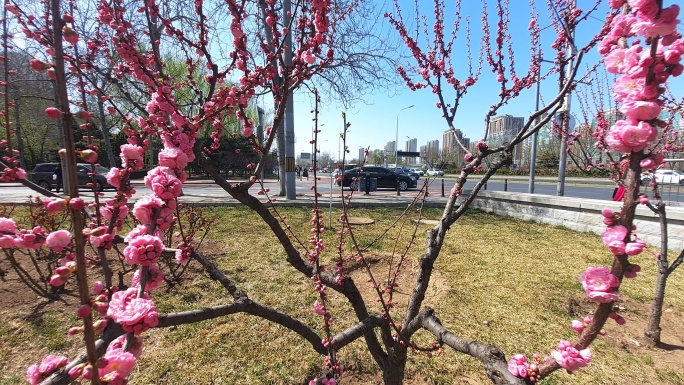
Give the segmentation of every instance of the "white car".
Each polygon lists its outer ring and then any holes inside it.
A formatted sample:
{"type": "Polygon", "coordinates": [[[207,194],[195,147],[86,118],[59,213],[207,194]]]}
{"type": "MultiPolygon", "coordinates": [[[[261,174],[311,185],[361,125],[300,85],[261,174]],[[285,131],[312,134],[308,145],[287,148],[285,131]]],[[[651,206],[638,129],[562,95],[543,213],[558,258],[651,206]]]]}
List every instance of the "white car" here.
{"type": "Polygon", "coordinates": [[[438,168],[429,168],[427,171],[427,175],[430,176],[444,176],[444,171],[438,168]]]}
{"type": "Polygon", "coordinates": [[[655,171],[655,173],[642,173],[641,178],[642,184],[647,185],[655,178],[655,181],[659,184],[676,184],[684,186],[684,173],[676,170],[660,169],[655,171]]]}
{"type": "Polygon", "coordinates": [[[424,171],[422,169],[418,168],[411,168],[410,170],[413,172],[417,173],[419,176],[423,176],[424,175],[424,171]]]}

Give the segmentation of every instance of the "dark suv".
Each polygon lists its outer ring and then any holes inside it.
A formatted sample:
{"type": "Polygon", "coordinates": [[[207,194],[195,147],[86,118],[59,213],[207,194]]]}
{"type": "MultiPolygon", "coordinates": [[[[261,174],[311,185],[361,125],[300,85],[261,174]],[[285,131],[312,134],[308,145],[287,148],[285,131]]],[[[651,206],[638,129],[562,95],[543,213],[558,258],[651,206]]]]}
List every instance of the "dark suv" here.
{"type": "Polygon", "coordinates": [[[372,178],[377,178],[377,188],[389,188],[394,189],[398,188],[402,191],[405,191],[410,188],[415,188],[417,185],[417,180],[408,175],[396,173],[385,167],[369,166],[363,166],[363,167],[345,171],[342,179],[337,183],[343,187],[349,187],[353,190],[357,190],[361,178],[369,177],[372,178]]]}
{"type": "MultiPolygon", "coordinates": [[[[31,173],[29,173],[29,180],[35,183],[45,189],[51,190],[56,186],[56,182],[53,178],[53,175],[57,167],[58,163],[42,163],[36,165],[31,173]]],[[[79,163],[77,165],[78,187],[86,187],[86,184],[92,182],[92,177],[87,175],[91,172],[91,164],[79,163]]],[[[96,178],[97,182],[94,188],[97,191],[102,191],[106,189],[115,189],[106,180],[105,175],[110,170],[102,166],[96,166],[97,173],[96,178]]]]}

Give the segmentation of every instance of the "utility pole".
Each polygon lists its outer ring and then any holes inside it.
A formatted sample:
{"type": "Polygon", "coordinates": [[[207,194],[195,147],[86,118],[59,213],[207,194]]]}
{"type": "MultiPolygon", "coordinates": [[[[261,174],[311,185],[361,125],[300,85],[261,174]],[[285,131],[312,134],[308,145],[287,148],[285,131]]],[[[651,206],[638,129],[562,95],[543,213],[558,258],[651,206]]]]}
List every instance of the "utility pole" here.
{"type": "MultiPolygon", "coordinates": [[[[560,149],[560,155],[557,189],[557,196],[564,196],[565,178],[567,163],[568,135],[570,128],[571,87],[565,95],[564,106],[562,118],[562,126],[560,149]]],[[[575,27],[566,22],[566,26],[569,31],[571,43],[568,47],[568,56],[570,59],[567,65],[566,74],[566,81],[572,81],[571,76],[573,72],[575,60],[575,55],[573,42],[575,34],[574,28],[575,27]]],[[[574,10],[575,2],[571,0],[570,7],[574,10]]]]}
{"type": "MultiPolygon", "coordinates": [[[[528,193],[533,194],[535,187],[536,162],[537,156],[538,134],[538,130],[536,130],[533,135],[530,158],[530,175],[529,180],[528,193]]],[[[541,65],[541,63],[545,62],[550,63],[555,63],[552,61],[542,59],[541,52],[540,51],[539,62],[540,67],[537,75],[536,92],[535,109],[535,113],[539,111],[540,97],[541,65]]],[[[538,123],[539,119],[538,117],[537,121],[538,123]]]]}
{"type": "Polygon", "coordinates": [[[395,146],[395,167],[399,167],[398,156],[398,140],[399,120],[399,114],[404,110],[414,107],[414,105],[410,105],[410,106],[403,108],[397,113],[396,124],[395,146]]]}
{"type": "MultiPolygon", "coordinates": [[[[263,146],[265,141],[264,134],[264,128],[263,121],[264,111],[261,107],[257,107],[258,120],[257,131],[257,139],[259,146],[263,146]]],[[[261,182],[263,182],[264,176],[264,169],[262,166],[260,177],[261,182]]],[[[262,154],[265,159],[269,154],[262,154]]]]}
{"type": "MultiPolygon", "coordinates": [[[[286,103],[284,129],[285,127],[285,165],[286,171],[284,176],[285,180],[286,199],[291,200],[296,200],[295,160],[295,147],[293,95],[289,91],[286,103]]],[[[284,59],[284,64],[286,68],[291,68],[292,64],[292,36],[289,30],[285,38],[284,59]]],[[[291,0],[283,0],[283,20],[284,26],[290,27],[291,21],[291,0]]]]}

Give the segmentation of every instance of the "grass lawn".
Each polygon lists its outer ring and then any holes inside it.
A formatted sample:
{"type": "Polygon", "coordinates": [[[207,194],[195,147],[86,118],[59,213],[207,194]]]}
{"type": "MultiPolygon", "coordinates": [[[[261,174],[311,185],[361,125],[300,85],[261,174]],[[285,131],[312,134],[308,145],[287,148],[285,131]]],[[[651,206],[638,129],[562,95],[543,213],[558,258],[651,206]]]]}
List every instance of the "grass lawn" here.
{"type": "MultiPolygon", "coordinates": [[[[574,339],[577,335],[570,327],[571,320],[588,315],[593,306],[586,301],[577,278],[587,267],[608,265],[613,258],[597,236],[473,211],[452,227],[433,274],[426,304],[434,308],[443,325],[457,335],[498,345],[510,357],[516,353],[548,355],[560,339],[574,339]]],[[[129,383],[133,384],[301,384],[319,372],[323,359],[295,334],[271,322],[241,314],[145,333],[145,351],[129,383]]],[[[591,366],[573,375],[558,371],[541,383],[548,384],[684,384],[684,332],[681,328],[684,310],[684,273],[680,269],[671,276],[666,295],[663,336],[670,349],[647,349],[641,340],[656,276],[652,248],[634,259],[643,269],[637,279],[624,281],[619,304],[628,324],[620,327],[610,320],[606,327],[607,333],[591,346],[595,356],[591,366]]],[[[205,209],[219,218],[202,249],[250,298],[283,311],[321,331],[321,319],[311,311],[316,298],[311,281],[289,266],[276,239],[254,213],[242,207],[205,209]]],[[[36,299],[28,304],[10,301],[6,293],[19,287],[10,270],[0,284],[4,293],[0,299],[0,384],[22,383],[25,369],[50,351],[72,355],[79,350],[79,338],[65,336],[65,330],[75,322],[72,311],[66,312],[62,303],[36,299]]],[[[410,217],[377,241],[373,242],[399,213],[398,209],[355,209],[353,215],[375,219],[375,225],[354,227],[354,233],[361,247],[369,246],[367,257],[374,261],[373,272],[380,281],[388,276],[387,262],[410,243],[413,229],[419,226],[394,299],[404,303],[412,285],[428,224],[416,225],[410,217]]],[[[444,348],[443,354],[430,358],[423,354],[409,355],[406,384],[488,384],[478,361],[444,348]]],[[[152,293],[161,314],[229,303],[230,295],[200,271],[200,266],[194,261],[181,286],[161,288],[152,293]]],[[[343,384],[377,384],[379,377],[374,363],[359,340],[339,352],[346,371],[343,384]]],[[[308,241],[311,208],[289,208],[281,210],[300,241],[308,241]]],[[[355,323],[349,306],[330,290],[334,333],[355,323]]],[[[350,272],[374,315],[380,312],[362,270],[350,272]]],[[[325,231],[325,262],[333,262],[337,245],[335,231],[325,231]]],[[[424,345],[435,340],[422,331],[414,339],[424,345]]],[[[424,218],[437,219],[442,211],[425,210],[424,218]]],[[[335,230],[339,230],[339,211],[333,212],[335,230]]],[[[75,298],[66,295],[63,299],[75,309],[75,298]]],[[[400,320],[404,306],[394,309],[400,320]]]]}

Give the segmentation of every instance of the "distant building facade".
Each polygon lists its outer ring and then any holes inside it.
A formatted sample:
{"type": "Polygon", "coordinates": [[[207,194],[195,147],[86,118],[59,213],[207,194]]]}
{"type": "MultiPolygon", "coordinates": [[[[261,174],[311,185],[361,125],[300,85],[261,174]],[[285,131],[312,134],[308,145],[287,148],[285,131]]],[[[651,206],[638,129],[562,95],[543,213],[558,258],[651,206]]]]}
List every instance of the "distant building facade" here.
{"type": "MultiPolygon", "coordinates": [[[[488,144],[492,147],[496,147],[512,141],[520,132],[524,125],[524,117],[516,117],[509,115],[501,115],[490,119],[488,130],[488,144]]],[[[513,151],[513,162],[516,166],[520,164],[523,156],[523,144],[521,143],[516,145],[513,151]]]]}
{"type": "Polygon", "coordinates": [[[443,133],[443,143],[442,148],[443,158],[445,163],[450,163],[456,166],[460,166],[463,163],[466,152],[467,153],[466,149],[469,149],[471,144],[469,138],[463,136],[462,130],[456,129],[454,130],[448,130],[443,133]]]}

